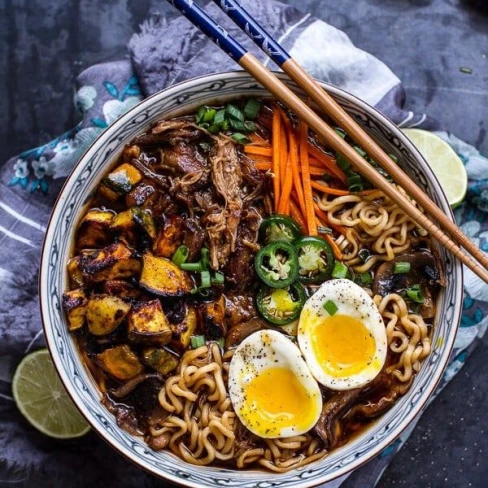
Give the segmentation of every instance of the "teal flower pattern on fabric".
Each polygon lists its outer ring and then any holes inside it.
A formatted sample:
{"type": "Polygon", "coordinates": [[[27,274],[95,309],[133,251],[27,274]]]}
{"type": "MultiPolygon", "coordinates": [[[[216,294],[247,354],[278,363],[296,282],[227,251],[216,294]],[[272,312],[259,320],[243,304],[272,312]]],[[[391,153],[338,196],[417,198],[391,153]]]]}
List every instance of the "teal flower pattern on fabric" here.
{"type": "Polygon", "coordinates": [[[101,95],[94,86],[89,85],[83,86],[77,91],[74,97],[74,103],[79,112],[83,115],[95,107],[97,103],[101,106],[101,116],[91,118],[88,127],[83,123],[47,144],[22,153],[13,168],[14,174],[8,186],[19,186],[32,192],[48,193],[50,179],[66,177],[79,159],[99,134],[122,115],[142,100],[141,94],[137,78],[133,75],[120,89],[113,83],[107,80],[102,84],[106,91],[101,95]]]}

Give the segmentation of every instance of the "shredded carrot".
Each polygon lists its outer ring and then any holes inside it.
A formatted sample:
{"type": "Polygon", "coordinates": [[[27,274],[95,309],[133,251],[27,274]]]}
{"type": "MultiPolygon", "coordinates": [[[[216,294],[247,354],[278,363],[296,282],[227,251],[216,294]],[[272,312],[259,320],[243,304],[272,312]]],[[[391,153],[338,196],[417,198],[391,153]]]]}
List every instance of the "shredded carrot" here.
{"type": "MultiPolygon", "coordinates": [[[[319,231],[320,236],[328,242],[331,247],[333,253],[335,258],[338,260],[342,260],[343,259],[343,255],[340,249],[331,235],[327,233],[320,233],[319,231]]],[[[317,217],[316,219],[316,223],[320,226],[324,225],[325,226],[317,217]]]]}
{"type": "Polygon", "coordinates": [[[306,216],[308,227],[309,235],[316,236],[318,235],[317,225],[315,217],[313,194],[311,184],[308,148],[308,126],[303,122],[299,123],[300,158],[302,171],[302,179],[306,216]]]}
{"type": "Polygon", "coordinates": [[[265,146],[269,147],[269,141],[268,141],[262,137],[262,136],[255,132],[254,132],[247,136],[251,139],[251,143],[254,145],[265,146]]]}
{"type": "MultiPolygon", "coordinates": [[[[248,154],[258,155],[272,157],[274,149],[274,145],[273,144],[273,148],[255,145],[245,145],[244,148],[244,152],[248,154]]],[[[273,130],[273,137],[275,133],[273,130]]]]}
{"type": "MultiPolygon", "coordinates": [[[[288,161],[288,146],[287,135],[283,123],[281,123],[280,130],[280,188],[283,188],[285,182],[286,176],[286,169],[288,161]]],[[[280,197],[281,200],[281,194],[280,197]]]]}
{"type": "Polygon", "coordinates": [[[347,190],[343,190],[329,187],[324,184],[316,182],[317,181],[312,181],[311,184],[312,188],[323,192],[331,195],[340,196],[344,196],[349,195],[352,193],[351,192],[347,190]]]}
{"type": "Polygon", "coordinates": [[[308,145],[309,155],[324,165],[334,176],[345,184],[347,183],[347,177],[343,170],[337,166],[335,158],[323,152],[314,145],[309,143],[308,145]]]}
{"type": "Polygon", "coordinates": [[[313,204],[316,216],[324,223],[326,227],[329,227],[344,235],[346,234],[346,228],[342,226],[333,223],[329,221],[327,214],[321,209],[320,208],[316,202],[314,200],[313,204]]]}
{"type": "Polygon", "coordinates": [[[281,128],[281,113],[275,108],[273,112],[272,135],[272,140],[273,146],[271,151],[273,172],[274,174],[273,184],[274,192],[274,203],[275,211],[277,211],[280,199],[281,179],[280,172],[281,174],[280,161],[281,156],[280,147],[282,144],[281,135],[282,137],[281,128]]]}
{"type": "MultiPolygon", "coordinates": [[[[255,161],[255,166],[258,170],[265,171],[270,170],[272,169],[272,165],[270,162],[264,161],[255,161]]],[[[276,191],[275,189],[275,193],[276,195],[276,191]]]]}
{"type": "Polygon", "coordinates": [[[293,177],[291,169],[291,163],[289,155],[286,159],[286,164],[284,173],[285,177],[281,192],[279,204],[278,209],[278,213],[288,215],[290,207],[290,197],[293,184],[293,177]]]}
{"type": "Polygon", "coordinates": [[[293,197],[290,201],[290,210],[291,216],[296,222],[299,226],[302,232],[302,233],[306,235],[308,231],[306,223],[304,218],[298,205],[293,197]]]}

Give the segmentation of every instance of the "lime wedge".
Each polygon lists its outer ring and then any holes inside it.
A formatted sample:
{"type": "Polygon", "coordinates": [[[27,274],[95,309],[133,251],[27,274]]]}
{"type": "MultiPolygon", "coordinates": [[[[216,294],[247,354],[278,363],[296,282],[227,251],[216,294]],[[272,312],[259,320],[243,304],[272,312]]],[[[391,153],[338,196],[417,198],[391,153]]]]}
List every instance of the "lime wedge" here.
{"type": "Polygon", "coordinates": [[[42,349],[26,356],[18,366],[15,372],[12,385],[13,395],[18,408],[27,420],[37,429],[48,436],[61,439],[80,437],[89,431],[90,427],[74,405],[59,378],[54,367],[47,349],[42,349]]]}
{"type": "Polygon", "coordinates": [[[468,181],[466,170],[460,158],[447,143],[437,136],[424,130],[407,128],[401,130],[411,141],[416,147],[425,159],[435,174],[447,197],[449,203],[454,209],[461,204],[466,194],[468,181]]]}

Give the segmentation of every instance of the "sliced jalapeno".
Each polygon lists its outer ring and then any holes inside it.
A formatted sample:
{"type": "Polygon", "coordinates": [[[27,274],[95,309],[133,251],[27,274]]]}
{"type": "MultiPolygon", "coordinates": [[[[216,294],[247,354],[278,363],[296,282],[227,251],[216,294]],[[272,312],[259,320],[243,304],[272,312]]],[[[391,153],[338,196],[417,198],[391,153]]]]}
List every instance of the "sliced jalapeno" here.
{"type": "Polygon", "coordinates": [[[265,284],[274,288],[284,288],[288,286],[296,280],[298,273],[298,261],[297,254],[293,245],[285,241],[278,241],[270,244],[259,250],[255,258],[255,269],[258,275],[265,284]]]}
{"type": "Polygon", "coordinates": [[[276,214],[264,219],[261,224],[259,229],[261,241],[265,242],[267,244],[277,241],[283,241],[292,242],[298,238],[301,234],[299,226],[291,217],[284,215],[276,214]]]}
{"type": "Polygon", "coordinates": [[[322,282],[329,278],[334,267],[335,259],[330,246],[324,239],[317,237],[310,236],[297,239],[294,244],[298,258],[298,280],[303,283],[308,284],[314,284],[322,282]]]}
{"type": "Polygon", "coordinates": [[[260,313],[266,321],[276,325],[285,325],[297,319],[299,316],[307,298],[305,287],[297,281],[288,287],[279,289],[262,286],[257,293],[256,302],[257,307],[260,313]]]}

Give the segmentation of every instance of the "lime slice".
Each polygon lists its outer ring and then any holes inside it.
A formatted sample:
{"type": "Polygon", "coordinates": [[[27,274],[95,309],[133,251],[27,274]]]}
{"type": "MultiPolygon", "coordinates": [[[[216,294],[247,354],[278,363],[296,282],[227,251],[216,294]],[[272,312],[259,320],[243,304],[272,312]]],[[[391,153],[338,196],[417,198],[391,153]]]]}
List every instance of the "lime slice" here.
{"type": "Polygon", "coordinates": [[[416,147],[425,159],[437,177],[447,197],[449,204],[454,208],[461,204],[466,194],[468,181],[466,170],[460,158],[447,143],[437,136],[424,130],[407,128],[401,130],[411,141],[416,147]]]}
{"type": "Polygon", "coordinates": [[[42,433],[54,438],[65,439],[79,437],[87,433],[91,429],[73,403],[61,382],[56,372],[47,349],[42,349],[26,356],[18,366],[15,372],[12,385],[13,395],[18,408],[27,420],[42,433]]]}

